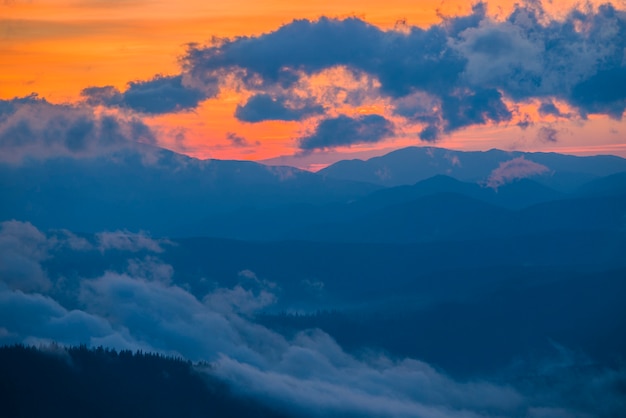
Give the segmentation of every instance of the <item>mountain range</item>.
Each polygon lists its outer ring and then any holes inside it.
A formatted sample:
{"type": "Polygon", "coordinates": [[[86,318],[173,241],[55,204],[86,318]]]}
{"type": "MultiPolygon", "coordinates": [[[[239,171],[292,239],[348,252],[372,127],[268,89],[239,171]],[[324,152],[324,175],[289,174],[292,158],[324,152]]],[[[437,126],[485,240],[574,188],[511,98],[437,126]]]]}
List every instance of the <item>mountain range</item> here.
{"type": "Polygon", "coordinates": [[[559,154],[507,152],[503,151],[465,152],[411,147],[365,161],[355,160],[339,162],[315,174],[291,167],[273,167],[246,161],[199,160],[161,149],[135,149],[89,159],[61,158],[0,165],[0,191],[3,197],[0,219],[26,219],[40,227],[92,232],[109,229],[148,230],[155,234],[174,236],[210,236],[236,239],[395,242],[416,242],[474,238],[555,230],[608,230],[623,227],[626,204],[626,159],[613,156],[577,157],[559,154]]]}
{"type": "Polygon", "coordinates": [[[462,181],[474,183],[485,182],[501,163],[519,158],[523,158],[548,168],[542,175],[536,176],[535,180],[544,185],[563,191],[570,191],[595,178],[626,171],[626,160],[620,157],[609,155],[583,157],[553,153],[507,151],[497,150],[464,152],[432,147],[409,147],[394,151],[382,156],[364,160],[344,160],[331,165],[320,171],[319,173],[330,177],[376,184],[388,187],[412,184],[437,175],[447,175],[462,181]]]}
{"type": "MultiPolygon", "coordinates": [[[[626,160],[615,156],[577,157],[555,154],[450,151],[433,148],[408,148],[366,161],[340,162],[317,173],[244,161],[199,160],[157,148],[139,147],[88,158],[53,158],[0,164],[0,344],[55,342],[65,345],[104,345],[107,349],[41,347],[41,352],[18,346],[0,352],[0,362],[9,377],[0,382],[13,401],[12,408],[30,412],[31,393],[44,393],[45,399],[62,399],[80,389],[49,393],[38,379],[21,380],[16,358],[28,364],[34,377],[46,366],[55,370],[51,379],[68,380],[75,388],[137,376],[130,364],[140,365],[151,393],[165,394],[159,410],[169,414],[188,393],[170,388],[196,388],[200,396],[181,410],[193,414],[212,405],[236,417],[261,408],[263,396],[239,406],[255,375],[260,394],[281,376],[277,399],[281,399],[287,386],[316,388],[321,379],[354,381],[355,364],[384,391],[411,374],[410,389],[428,373],[436,373],[425,388],[444,377],[463,384],[451,392],[446,384],[440,393],[466,393],[475,382],[496,382],[508,393],[515,391],[550,413],[565,408],[608,417],[624,409],[626,322],[626,160]],[[245,374],[209,374],[206,398],[196,378],[197,367],[178,358],[208,361],[215,372],[230,364],[245,374]],[[165,353],[173,358],[130,353],[129,349],[165,353]],[[599,398],[609,413],[595,414],[599,398]],[[381,382],[390,367],[401,371],[381,382]],[[587,401],[580,403],[579,393],[589,393],[587,401]]],[[[124,402],[137,386],[128,389],[104,391],[100,402],[124,402]]],[[[58,413],[82,417],[86,408],[81,402],[76,409],[55,403],[58,413]]],[[[497,416],[529,416],[526,409],[514,407],[497,416]]],[[[133,406],[141,411],[143,397],[133,406]]]]}

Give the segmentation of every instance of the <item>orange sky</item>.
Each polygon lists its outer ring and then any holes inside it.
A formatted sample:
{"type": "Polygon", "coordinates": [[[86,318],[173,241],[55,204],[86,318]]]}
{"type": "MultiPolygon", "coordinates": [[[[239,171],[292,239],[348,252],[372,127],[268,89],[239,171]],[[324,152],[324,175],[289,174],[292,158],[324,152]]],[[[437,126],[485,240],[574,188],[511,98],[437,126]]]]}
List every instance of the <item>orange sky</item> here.
{"type": "MultiPolygon", "coordinates": [[[[438,12],[448,15],[468,12],[471,8],[466,1],[408,0],[365,1],[361,0],[330,0],[303,2],[288,0],[259,1],[255,0],[214,1],[126,0],[4,0],[0,5],[0,99],[9,99],[34,92],[54,103],[80,101],[80,91],[87,86],[113,85],[122,90],[129,81],[150,79],[156,74],[175,74],[180,71],[178,60],[189,42],[204,43],[214,36],[225,37],[256,35],[273,30],[295,18],[316,18],[322,15],[343,17],[355,16],[388,29],[401,19],[412,25],[426,26],[439,22],[438,12]]],[[[294,122],[266,122],[251,124],[238,122],[232,114],[243,97],[233,92],[222,92],[219,97],[205,101],[196,111],[145,119],[159,133],[163,145],[201,157],[252,159],[259,160],[295,152],[294,140],[313,127],[294,122]],[[252,143],[258,141],[262,145],[245,148],[231,148],[225,138],[229,131],[245,138],[252,143]],[[185,135],[184,149],[177,136],[185,135]]],[[[599,116],[586,123],[568,125],[562,144],[549,144],[552,148],[581,153],[614,153],[626,156],[623,123],[599,116]],[[602,136],[603,144],[596,141],[589,145],[588,136],[602,136]]],[[[454,133],[437,144],[462,149],[509,148],[546,149],[547,145],[531,140],[532,132],[523,132],[512,123],[508,126],[469,128],[454,133]]],[[[376,145],[358,146],[338,151],[357,151],[419,144],[413,132],[405,132],[404,136],[376,145]]],[[[515,1],[488,2],[490,14],[505,14],[515,1]]],[[[575,1],[546,3],[548,11],[559,15],[575,1]]],[[[385,107],[383,102],[372,105],[385,107]]]]}
{"type": "MultiPolygon", "coordinates": [[[[95,0],[56,0],[30,1],[10,0],[0,6],[0,51],[3,57],[3,67],[0,77],[3,98],[29,94],[35,85],[37,93],[52,100],[74,100],[86,85],[112,85],[122,88],[128,81],[149,78],[155,74],[170,74],[179,71],[177,59],[184,51],[184,45],[190,42],[204,42],[214,37],[229,37],[259,34],[270,31],[297,18],[316,18],[322,15],[337,16],[358,16],[378,25],[390,27],[401,18],[413,24],[426,25],[439,21],[436,10],[442,7],[441,2],[434,0],[422,1],[419,8],[414,7],[415,1],[395,0],[384,2],[384,8],[379,2],[347,1],[302,2],[282,0],[269,1],[239,0],[225,2],[205,1],[95,0]]],[[[466,12],[470,9],[463,1],[448,2],[447,9],[466,12]]]]}

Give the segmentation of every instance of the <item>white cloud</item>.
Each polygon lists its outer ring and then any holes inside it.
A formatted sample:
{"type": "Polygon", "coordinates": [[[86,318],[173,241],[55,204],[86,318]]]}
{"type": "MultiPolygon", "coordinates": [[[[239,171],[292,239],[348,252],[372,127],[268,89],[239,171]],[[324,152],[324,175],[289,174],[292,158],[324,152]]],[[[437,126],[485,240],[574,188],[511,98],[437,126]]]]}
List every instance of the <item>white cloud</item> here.
{"type": "Polygon", "coordinates": [[[51,282],[42,268],[40,263],[47,258],[50,244],[46,236],[30,223],[12,220],[0,223],[0,280],[13,289],[30,290],[46,290],[51,287],[51,282]]]}
{"type": "Polygon", "coordinates": [[[135,233],[125,230],[119,230],[110,232],[108,231],[97,233],[96,236],[98,243],[98,248],[103,252],[109,250],[116,250],[133,252],[146,251],[160,253],[164,251],[161,244],[171,244],[171,241],[160,239],[153,239],[146,233],[142,231],[135,233]]]}
{"type": "MultiPolygon", "coordinates": [[[[32,293],[0,284],[0,344],[22,342],[35,344],[46,341],[56,341],[62,344],[104,345],[118,349],[139,349],[181,356],[194,361],[205,360],[212,363],[209,372],[223,378],[234,390],[301,416],[423,417],[536,416],[578,416],[557,390],[530,383],[524,391],[506,384],[478,380],[460,381],[451,378],[427,364],[413,359],[395,359],[373,352],[358,356],[348,353],[327,334],[319,330],[308,330],[287,338],[251,321],[250,314],[276,300],[271,281],[261,280],[251,271],[240,272],[241,283],[232,288],[218,288],[201,301],[186,290],[171,284],[173,268],[153,256],[130,260],[127,274],[108,272],[95,279],[82,279],[79,284],[78,309],[68,309],[48,295],[43,288],[29,289],[32,293]]],[[[619,410],[621,400],[613,400],[611,390],[624,376],[619,372],[582,376],[568,373],[574,361],[570,355],[565,355],[566,362],[552,362],[551,367],[540,370],[539,381],[555,382],[553,376],[562,376],[561,392],[567,394],[575,388],[585,387],[589,394],[581,397],[588,404],[602,398],[606,411],[619,410]]],[[[47,255],[45,236],[30,224],[14,223],[3,224],[3,239],[12,240],[26,249],[21,252],[35,262],[47,255]]]]}
{"type": "Polygon", "coordinates": [[[170,284],[175,271],[172,266],[163,262],[159,259],[153,256],[147,256],[143,259],[133,259],[128,261],[128,271],[131,276],[138,277],[163,283],[164,284],[170,284]]]}
{"type": "Polygon", "coordinates": [[[82,157],[92,157],[129,148],[137,149],[139,143],[155,144],[156,140],[152,131],[138,118],[120,113],[108,112],[96,113],[92,107],[81,105],[53,104],[34,95],[0,101],[0,162],[19,162],[26,158],[30,159],[35,158],[44,159],[61,156],[82,157]]]}
{"type": "Polygon", "coordinates": [[[93,245],[86,239],[82,237],[78,236],[70,231],[65,229],[54,231],[54,235],[59,242],[60,245],[67,247],[72,250],[77,251],[88,251],[93,249],[93,245]]]}
{"type": "Polygon", "coordinates": [[[526,178],[547,173],[551,170],[547,167],[529,160],[527,160],[522,156],[500,163],[498,168],[494,169],[490,174],[485,185],[495,189],[514,180],[526,178]]]}

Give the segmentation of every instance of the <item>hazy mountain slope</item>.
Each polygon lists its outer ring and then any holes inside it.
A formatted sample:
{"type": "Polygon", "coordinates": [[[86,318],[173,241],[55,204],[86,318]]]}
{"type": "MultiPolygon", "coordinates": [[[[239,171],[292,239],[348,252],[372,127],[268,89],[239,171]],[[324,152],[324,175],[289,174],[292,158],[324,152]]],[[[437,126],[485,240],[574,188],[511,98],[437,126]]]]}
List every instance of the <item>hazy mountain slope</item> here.
{"type": "Polygon", "coordinates": [[[445,175],[437,175],[410,186],[402,186],[392,187],[376,191],[350,204],[353,208],[361,207],[380,208],[385,206],[404,202],[429,195],[441,193],[456,193],[502,207],[513,209],[523,208],[535,204],[561,198],[565,195],[532,180],[526,179],[518,180],[495,189],[473,183],[463,182],[445,175]]]}
{"type": "Polygon", "coordinates": [[[440,193],[422,197],[411,201],[385,207],[356,220],[323,225],[314,225],[303,234],[302,238],[325,241],[364,242],[410,242],[439,241],[472,237],[476,238],[494,235],[493,228],[507,219],[507,211],[503,209],[466,196],[454,193],[440,193]]]}
{"type": "Polygon", "coordinates": [[[396,290],[406,296],[392,300],[385,305],[363,306],[350,310],[328,311],[301,316],[293,315],[268,315],[261,318],[264,324],[289,335],[301,329],[319,328],[329,333],[344,346],[357,351],[362,347],[378,347],[399,356],[407,356],[424,359],[454,374],[466,377],[482,373],[490,373],[518,367],[527,373],[537,359],[543,359],[543,366],[550,364],[549,359],[558,364],[572,364],[576,352],[584,358],[588,367],[604,367],[619,364],[626,346],[626,310],[622,295],[626,292],[625,269],[586,274],[571,270],[510,268],[471,270],[466,269],[422,278],[421,283],[443,281],[456,290],[463,281],[471,282],[481,278],[507,277],[499,282],[481,283],[484,287],[482,292],[469,296],[465,293],[444,301],[424,304],[424,293],[419,291],[417,283],[396,290]],[[453,286],[447,276],[456,276],[458,281],[453,286]]]}
{"type": "Polygon", "coordinates": [[[186,231],[183,235],[200,235],[240,239],[269,240],[295,239],[333,242],[413,242],[472,239],[560,230],[619,230],[624,223],[626,194],[620,194],[621,189],[617,188],[612,196],[607,188],[602,195],[563,194],[529,179],[521,179],[494,189],[460,181],[446,176],[437,176],[409,186],[401,186],[379,190],[350,202],[324,205],[294,205],[265,209],[248,208],[209,216],[186,231]]]}
{"type": "Polygon", "coordinates": [[[410,201],[388,206],[353,219],[311,225],[303,228],[300,232],[294,231],[290,237],[306,240],[354,242],[419,242],[475,239],[500,236],[515,236],[552,231],[618,231],[623,229],[626,212],[626,196],[567,199],[551,201],[531,206],[521,210],[510,210],[456,193],[441,193],[426,196],[410,201]]]}
{"type": "Polygon", "coordinates": [[[574,193],[575,195],[584,196],[613,196],[626,194],[626,172],[622,172],[593,180],[579,187],[574,193]]]}
{"type": "Polygon", "coordinates": [[[327,178],[308,172],[289,167],[270,167],[252,162],[211,160],[201,161],[159,149],[147,162],[144,154],[127,152],[96,159],[51,159],[44,161],[27,161],[18,165],[0,164],[0,192],[4,198],[0,210],[0,219],[25,219],[45,228],[66,228],[79,231],[95,231],[114,228],[145,229],[158,234],[175,234],[180,225],[186,225],[212,214],[249,207],[265,208],[298,203],[324,203],[350,200],[375,190],[377,186],[327,178]]]}

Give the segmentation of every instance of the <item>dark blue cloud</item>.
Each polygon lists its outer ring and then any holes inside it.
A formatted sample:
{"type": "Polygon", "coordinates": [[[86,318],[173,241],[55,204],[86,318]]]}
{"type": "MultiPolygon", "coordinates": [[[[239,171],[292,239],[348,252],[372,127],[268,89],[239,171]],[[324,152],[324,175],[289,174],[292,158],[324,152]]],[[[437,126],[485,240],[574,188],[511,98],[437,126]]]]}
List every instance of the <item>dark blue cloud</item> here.
{"type": "Polygon", "coordinates": [[[273,32],[257,37],[242,37],[226,41],[222,44],[205,48],[197,46],[191,46],[185,58],[187,68],[194,73],[212,72],[223,69],[236,68],[244,70],[246,76],[259,75],[265,80],[287,84],[298,80],[298,76],[294,76],[294,71],[310,74],[338,65],[346,65],[365,68],[377,55],[381,47],[381,30],[356,18],[341,20],[331,19],[323,17],[319,21],[297,20],[273,32]]]}
{"type": "Polygon", "coordinates": [[[539,110],[540,115],[545,116],[550,115],[560,117],[565,116],[565,115],[561,113],[561,112],[552,101],[548,101],[546,102],[542,102],[538,110],[539,110]]]}
{"type": "Polygon", "coordinates": [[[445,131],[450,132],[460,128],[478,124],[484,124],[489,121],[498,122],[508,121],[512,119],[512,114],[502,100],[502,94],[498,91],[494,89],[479,89],[469,92],[461,92],[443,98],[442,103],[442,112],[445,122],[445,131]]]}
{"type": "Polygon", "coordinates": [[[532,64],[534,77],[538,81],[519,94],[519,98],[559,98],[578,108],[580,114],[584,116],[589,113],[604,114],[620,118],[625,108],[626,90],[624,83],[626,72],[626,63],[623,58],[626,45],[626,12],[615,9],[612,4],[606,4],[595,9],[571,10],[562,21],[541,22],[547,18],[539,6],[533,8],[518,6],[507,22],[514,26],[522,36],[534,45],[538,52],[534,61],[528,60],[532,64]]]}
{"type": "Polygon", "coordinates": [[[344,66],[374,75],[381,81],[383,91],[393,96],[405,95],[418,88],[428,91],[448,90],[450,85],[462,73],[464,59],[449,46],[446,30],[441,26],[434,26],[428,30],[412,27],[409,33],[385,31],[356,18],[341,20],[322,17],[317,21],[297,20],[271,33],[257,37],[243,37],[227,41],[220,45],[204,48],[192,45],[185,58],[187,67],[192,73],[203,74],[225,69],[242,69],[244,81],[261,79],[269,83],[279,83],[284,86],[297,81],[300,73],[309,75],[336,66],[344,66]]]}
{"type": "MultiPolygon", "coordinates": [[[[236,75],[243,84],[258,94],[256,100],[263,99],[279,118],[291,120],[294,115],[281,109],[277,100],[266,96],[277,88],[285,90],[302,78],[338,66],[369,75],[380,82],[380,94],[394,102],[420,92],[431,96],[440,105],[431,107],[428,114],[412,112],[397,106],[398,114],[412,122],[424,124],[423,139],[434,139],[441,133],[489,122],[509,122],[512,116],[503,99],[521,102],[536,98],[548,104],[555,98],[578,108],[578,114],[598,113],[620,118],[626,108],[626,66],[623,59],[626,46],[626,14],[610,5],[571,11],[558,21],[545,13],[540,2],[531,2],[516,6],[511,14],[502,20],[493,20],[486,15],[486,3],[477,3],[470,14],[443,20],[427,29],[415,27],[385,31],[356,18],[340,20],[323,17],[316,21],[297,20],[270,33],[255,37],[240,37],[205,47],[192,45],[183,60],[185,69],[192,80],[213,80],[225,72],[236,75]]],[[[249,117],[245,111],[254,109],[254,103],[238,108],[243,119],[262,119],[262,115],[252,112],[249,117]]],[[[543,112],[555,112],[544,106],[543,112]]],[[[564,114],[560,117],[576,116],[564,114]]]]}
{"type": "Polygon", "coordinates": [[[435,141],[439,138],[440,134],[440,129],[435,125],[430,124],[432,125],[428,125],[423,129],[421,130],[419,134],[419,138],[424,141],[430,142],[435,141]]]}
{"type": "Polygon", "coordinates": [[[151,80],[142,82],[131,82],[128,89],[123,93],[124,101],[128,107],[141,112],[156,114],[174,112],[194,108],[204,99],[203,94],[198,90],[188,88],[183,85],[181,76],[175,76],[173,77],[157,77],[151,80]]]}
{"type": "Polygon", "coordinates": [[[574,104],[580,108],[586,113],[600,113],[607,114],[620,120],[626,108],[626,65],[618,68],[613,68],[599,72],[574,86],[571,97],[574,104]]]}
{"type": "Polygon", "coordinates": [[[396,112],[411,120],[425,124],[419,135],[419,139],[430,142],[435,141],[440,138],[442,134],[452,132],[465,127],[484,124],[490,121],[498,123],[511,121],[512,113],[503,101],[502,94],[496,89],[479,89],[473,90],[463,89],[440,98],[438,112],[425,113],[421,104],[414,104],[414,109],[418,109],[417,113],[411,114],[410,109],[405,107],[396,108],[396,112]]]}
{"type": "Polygon", "coordinates": [[[469,28],[478,27],[482,21],[487,17],[487,4],[484,2],[477,2],[472,7],[472,11],[470,14],[463,16],[446,16],[440,13],[438,13],[442,20],[442,25],[445,29],[448,35],[452,38],[458,38],[459,34],[469,28]]]}
{"type": "Polygon", "coordinates": [[[394,135],[394,128],[392,122],[379,115],[365,115],[354,118],[343,115],[337,117],[325,119],[320,122],[312,135],[300,139],[299,144],[300,148],[304,150],[324,149],[361,143],[374,143],[386,138],[394,135]]]}
{"type": "Polygon", "coordinates": [[[207,98],[206,94],[197,89],[186,87],[183,83],[183,77],[179,76],[159,76],[147,81],[130,82],[126,91],[122,92],[111,86],[97,87],[90,87],[83,90],[82,95],[86,98],[88,103],[94,105],[103,105],[113,107],[126,107],[138,112],[150,114],[159,114],[177,112],[196,108],[201,101],[207,98]]]}
{"type": "MultiPolygon", "coordinates": [[[[452,17],[441,16],[442,22],[425,29],[403,25],[402,30],[383,30],[358,18],[337,19],[324,17],[314,21],[303,19],[294,21],[264,35],[219,40],[207,46],[191,43],[182,61],[182,74],[173,76],[157,76],[150,80],[130,82],[125,92],[111,86],[87,88],[82,92],[88,104],[125,108],[147,114],[161,114],[195,109],[204,99],[216,96],[222,84],[231,83],[252,93],[250,99],[236,108],[235,117],[241,121],[254,123],[266,120],[298,121],[334,110],[327,103],[342,103],[358,106],[367,100],[381,98],[389,100],[394,113],[409,123],[420,125],[419,138],[425,141],[435,141],[445,134],[476,125],[511,122],[513,115],[506,103],[540,100],[539,114],[565,118],[601,114],[620,119],[626,109],[626,13],[610,4],[571,10],[557,20],[544,11],[540,0],[517,4],[509,15],[497,21],[488,16],[486,3],[477,3],[467,15],[452,17]],[[337,93],[327,93],[322,100],[312,90],[307,97],[291,95],[290,89],[307,77],[339,66],[372,82],[367,87],[357,91],[335,88],[352,99],[340,99],[337,93]],[[576,109],[570,113],[561,113],[554,104],[555,100],[576,109]]],[[[301,146],[306,149],[354,143],[350,137],[342,141],[326,133],[326,123],[337,123],[340,129],[349,125],[340,118],[327,118],[319,125],[320,132],[301,140],[301,146]]],[[[86,124],[75,128],[76,141],[72,144],[80,147],[80,132],[89,132],[86,124]]],[[[535,122],[527,116],[517,123],[523,129],[535,122]]],[[[29,132],[15,125],[16,135],[27,136],[29,132]]],[[[377,138],[377,131],[369,136],[360,131],[360,138],[377,138]]],[[[0,105],[0,119],[4,111],[0,105]]]]}
{"type": "Polygon", "coordinates": [[[537,135],[537,139],[542,142],[549,143],[553,143],[558,142],[558,131],[555,129],[551,127],[542,127],[538,130],[537,135]]]}
{"type": "Polygon", "coordinates": [[[256,146],[260,145],[260,141],[250,142],[248,139],[233,132],[229,132],[226,134],[226,138],[230,143],[234,147],[242,148],[256,146]]]}
{"type": "Polygon", "coordinates": [[[522,129],[523,130],[524,130],[533,125],[533,123],[528,114],[524,114],[521,119],[522,120],[518,121],[516,125],[522,129]]]}
{"type": "Polygon", "coordinates": [[[85,88],[81,91],[81,95],[85,98],[87,103],[93,106],[102,105],[111,107],[124,105],[124,101],[122,93],[116,88],[112,86],[103,86],[101,87],[95,86],[85,88]]]}
{"type": "Polygon", "coordinates": [[[317,114],[321,114],[325,111],[322,106],[311,103],[305,103],[300,107],[294,108],[287,105],[285,97],[274,98],[267,94],[258,94],[251,97],[243,106],[238,105],[236,109],[235,115],[238,120],[246,122],[259,122],[269,120],[298,121],[317,114]]]}

